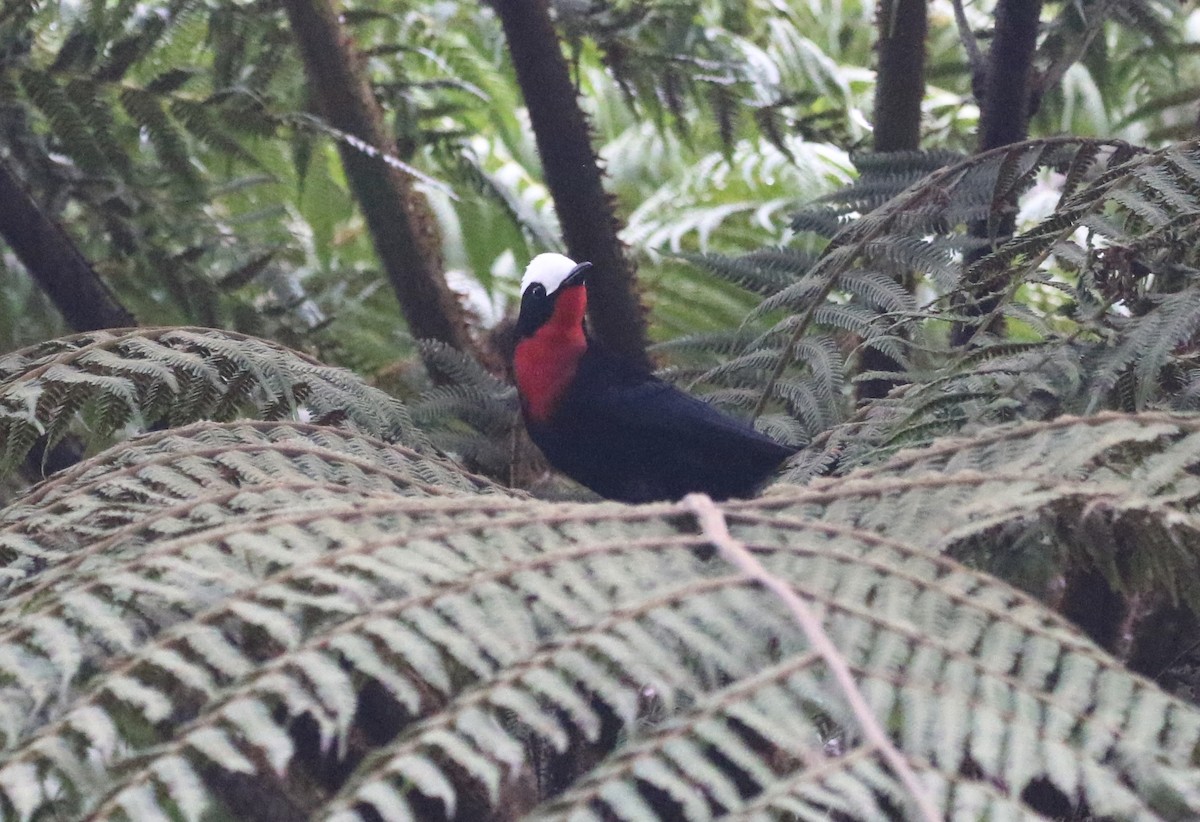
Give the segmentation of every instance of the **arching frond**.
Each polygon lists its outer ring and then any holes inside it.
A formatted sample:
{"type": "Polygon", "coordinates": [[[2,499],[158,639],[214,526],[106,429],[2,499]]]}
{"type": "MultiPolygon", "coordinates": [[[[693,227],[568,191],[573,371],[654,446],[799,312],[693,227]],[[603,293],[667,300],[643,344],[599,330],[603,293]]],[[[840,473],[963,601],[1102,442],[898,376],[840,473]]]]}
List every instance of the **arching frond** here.
{"type": "Polygon", "coordinates": [[[0,357],[0,467],[9,468],[24,457],[36,439],[45,436],[51,443],[74,430],[98,442],[127,427],[144,430],[156,425],[177,425],[201,419],[227,419],[242,415],[276,420],[305,413],[318,420],[345,422],[363,433],[420,447],[424,441],[401,404],[346,371],[324,366],[304,355],[269,342],[230,332],[188,328],[141,329],[92,332],[47,342],[0,357]]]}
{"type": "Polygon", "coordinates": [[[1194,307],[1200,259],[1196,254],[1200,207],[1200,150],[1195,140],[1152,151],[1117,141],[1052,138],[1020,144],[949,164],[894,194],[897,189],[940,158],[928,155],[867,157],[859,183],[813,207],[840,227],[818,259],[761,302],[754,320],[786,314],[733,360],[754,362],[765,380],[736,387],[760,392],[756,409],[776,408],[774,384],[805,374],[809,366],[794,343],[804,339],[839,338],[843,363],[858,365],[854,352],[874,347],[897,369],[853,376],[905,387],[849,419],[845,404],[827,419],[845,426],[855,445],[845,448],[847,438],[831,433],[823,440],[831,450],[801,461],[812,468],[848,470],[860,461],[973,426],[1107,408],[1140,409],[1171,405],[1172,388],[1193,366],[1197,326],[1194,307]],[[1058,199],[1048,217],[1026,221],[1012,238],[994,236],[1001,215],[1016,213],[1025,192],[1036,185],[1058,199]],[[1009,334],[992,333],[999,320],[1007,322],[1009,334]],[[950,346],[950,327],[957,327],[957,346],[950,346]],[[883,202],[863,215],[856,211],[883,202]],[[911,297],[914,286],[924,305],[911,297]]]}
{"type": "Polygon", "coordinates": [[[413,418],[440,450],[453,456],[461,462],[491,476],[506,477],[512,469],[513,459],[510,442],[521,425],[520,412],[515,388],[491,374],[463,353],[442,344],[427,342],[422,347],[423,358],[427,368],[440,383],[426,390],[413,405],[413,418]]]}
{"type": "MultiPolygon", "coordinates": [[[[138,438],[52,479],[0,515],[0,544],[12,582],[0,608],[0,805],[12,818],[215,812],[255,819],[262,807],[287,807],[312,818],[586,818],[637,814],[658,819],[831,814],[859,820],[906,813],[912,799],[878,744],[866,740],[840,686],[785,607],[730,565],[687,505],[555,504],[503,494],[435,459],[351,432],[295,423],[205,423],[138,438]]],[[[722,506],[729,527],[771,575],[811,603],[875,716],[939,813],[955,821],[989,813],[1036,817],[1052,802],[1112,818],[1172,819],[1200,812],[1200,712],[1133,675],[1042,604],[944,555],[969,552],[991,528],[1092,517],[1100,501],[1124,499],[1112,529],[1137,528],[1145,539],[1121,549],[1142,556],[1170,534],[1177,546],[1162,564],[1191,559],[1191,466],[1200,463],[1193,417],[1111,415],[999,430],[894,457],[878,468],[804,488],[780,485],[764,498],[722,506]]],[[[1161,582],[1153,564],[1119,578],[1134,589],[1161,582]]]]}

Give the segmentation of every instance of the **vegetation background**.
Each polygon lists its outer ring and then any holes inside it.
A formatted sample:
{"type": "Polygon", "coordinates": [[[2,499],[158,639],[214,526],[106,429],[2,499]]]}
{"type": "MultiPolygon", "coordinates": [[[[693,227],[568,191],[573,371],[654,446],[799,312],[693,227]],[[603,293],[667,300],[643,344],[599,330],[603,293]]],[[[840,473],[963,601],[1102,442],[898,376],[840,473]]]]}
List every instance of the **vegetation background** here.
{"type": "Polygon", "coordinates": [[[1200,9],[1182,0],[750,0],[599,0],[171,2],[5,0],[0,7],[0,353],[0,817],[18,819],[1200,819],[1200,432],[1200,141],[1200,9]],[[548,249],[597,263],[589,321],[606,343],[803,450],[763,499],[717,506],[701,498],[638,508],[595,502],[550,473],[523,434],[507,370],[516,284],[527,260],[548,249]]]}

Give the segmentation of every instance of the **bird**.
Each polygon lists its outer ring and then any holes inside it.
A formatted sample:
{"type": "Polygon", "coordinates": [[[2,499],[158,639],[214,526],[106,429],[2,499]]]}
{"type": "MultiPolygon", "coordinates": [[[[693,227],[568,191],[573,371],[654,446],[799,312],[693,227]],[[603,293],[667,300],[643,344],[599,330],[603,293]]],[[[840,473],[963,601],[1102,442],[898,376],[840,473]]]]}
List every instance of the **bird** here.
{"type": "Polygon", "coordinates": [[[587,282],[593,266],[553,252],[533,257],[522,278],[513,367],[524,423],[531,438],[552,466],[604,498],[632,503],[679,499],[696,491],[718,500],[753,495],[793,452],[744,422],[654,376],[645,366],[608,350],[589,333],[586,326],[587,282]]]}

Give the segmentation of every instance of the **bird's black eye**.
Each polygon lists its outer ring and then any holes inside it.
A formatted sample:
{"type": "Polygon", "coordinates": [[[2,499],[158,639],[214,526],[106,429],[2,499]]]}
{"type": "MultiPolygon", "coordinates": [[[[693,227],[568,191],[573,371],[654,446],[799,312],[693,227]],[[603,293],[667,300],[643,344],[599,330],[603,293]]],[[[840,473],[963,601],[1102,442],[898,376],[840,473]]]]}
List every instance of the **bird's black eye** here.
{"type": "Polygon", "coordinates": [[[523,293],[517,325],[517,330],[519,337],[531,336],[549,319],[553,312],[553,301],[548,294],[543,284],[534,282],[523,293]]]}

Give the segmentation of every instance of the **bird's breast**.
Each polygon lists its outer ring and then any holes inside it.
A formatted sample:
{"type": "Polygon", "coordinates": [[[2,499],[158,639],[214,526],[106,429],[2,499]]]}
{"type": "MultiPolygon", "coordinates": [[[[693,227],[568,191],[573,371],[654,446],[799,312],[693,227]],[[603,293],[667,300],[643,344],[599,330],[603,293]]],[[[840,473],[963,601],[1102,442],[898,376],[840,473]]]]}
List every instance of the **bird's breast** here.
{"type": "Polygon", "coordinates": [[[518,344],[514,356],[514,370],[524,412],[527,417],[538,422],[548,422],[570,389],[578,370],[580,361],[588,347],[582,334],[555,334],[545,329],[518,344]]]}

